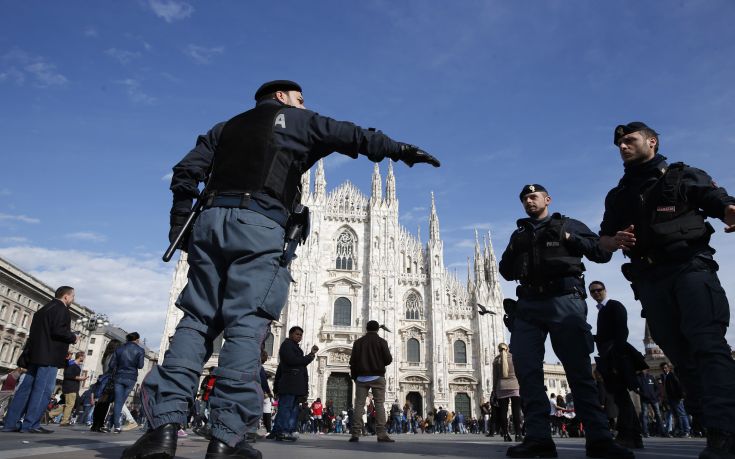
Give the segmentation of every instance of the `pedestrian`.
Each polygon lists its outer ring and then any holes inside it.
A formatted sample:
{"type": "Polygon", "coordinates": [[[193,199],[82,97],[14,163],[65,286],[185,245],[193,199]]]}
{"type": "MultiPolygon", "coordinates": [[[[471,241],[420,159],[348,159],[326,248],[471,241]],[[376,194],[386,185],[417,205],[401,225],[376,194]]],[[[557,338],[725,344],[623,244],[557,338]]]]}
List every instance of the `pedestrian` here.
{"type": "MultiPolygon", "coordinates": [[[[376,320],[369,320],[366,325],[366,333],[354,342],[349,362],[351,378],[355,381],[355,398],[354,404],[356,408],[350,442],[357,442],[363,433],[363,415],[366,399],[370,390],[373,398],[370,403],[375,417],[375,430],[378,442],[395,442],[386,434],[385,401],[386,382],[385,377],[385,368],[392,363],[393,359],[386,340],[379,336],[378,332],[380,325],[376,320]]],[[[367,416],[371,416],[370,409],[367,416]]]]}
{"type": "Polygon", "coordinates": [[[91,426],[92,422],[92,415],[93,409],[95,402],[94,391],[96,388],[96,383],[91,385],[87,390],[82,393],[80,399],[83,409],[81,416],[78,418],[77,422],[84,425],[91,426]]]}
{"type": "Polygon", "coordinates": [[[218,458],[238,450],[241,457],[260,457],[256,450],[241,442],[245,432],[255,430],[261,416],[262,400],[256,380],[242,376],[257,373],[259,351],[271,321],[278,319],[287,299],[291,278],[288,269],[295,241],[289,239],[288,250],[284,251],[285,236],[308,221],[306,213],[295,212],[300,201],[301,175],[320,159],[336,151],[355,158],[361,153],[377,163],[387,157],[407,164],[426,163],[439,167],[437,159],[414,146],[397,142],[378,131],[363,129],[347,122],[339,122],[305,109],[301,86],[292,81],[278,80],[263,84],[255,93],[256,107],[225,122],[217,124],[206,134],[199,137],[195,148],[174,168],[171,185],[174,201],[171,216],[170,240],[174,242],[192,211],[192,200],[199,195],[198,183],[208,179],[203,207],[183,249],[189,252],[188,283],[176,304],[185,312],[162,364],[154,368],[143,383],[144,401],[152,429],[123,453],[123,458],[142,458],[165,451],[173,457],[176,448],[175,431],[183,423],[203,365],[212,353],[211,343],[223,330],[227,338],[219,355],[218,378],[211,399],[213,426],[209,450],[210,459],[218,458]]]}
{"type": "Polygon", "coordinates": [[[264,396],[262,420],[265,429],[269,434],[272,429],[272,402],[273,396],[268,381],[268,377],[263,364],[268,360],[269,356],[267,352],[263,349],[261,352],[261,357],[260,378],[261,386],[264,396]]]}
{"type": "Polygon", "coordinates": [[[520,445],[511,446],[506,454],[510,457],[533,457],[537,455],[556,455],[556,449],[549,430],[549,403],[544,391],[543,367],[544,345],[547,335],[551,335],[552,347],[563,365],[575,399],[575,411],[584,423],[586,432],[586,452],[590,457],[631,458],[634,454],[613,442],[604,414],[599,406],[589,356],[594,350],[593,339],[586,318],[586,312],[583,256],[594,262],[609,261],[611,253],[598,247],[598,237],[583,223],[557,213],[551,214],[548,209],[553,199],[542,185],[532,184],[523,187],[519,196],[528,218],[520,219],[499,264],[500,274],[507,280],[521,282],[517,289],[518,301],[512,322],[511,343],[510,348],[524,406],[526,436],[520,445]]]}
{"type": "Polygon", "coordinates": [[[397,434],[401,432],[401,409],[399,400],[395,399],[394,403],[391,405],[390,412],[390,418],[391,426],[389,430],[389,433],[397,434]]]}
{"type": "Polygon", "coordinates": [[[688,401],[688,409],[701,420],[707,431],[708,444],[704,458],[732,457],[735,453],[735,368],[730,347],[725,338],[730,312],[728,301],[717,275],[718,265],[713,258],[714,250],[709,244],[714,228],[705,218],[717,218],[725,221],[725,232],[735,232],[735,200],[704,171],[681,163],[668,164],[665,157],[659,153],[659,137],[657,132],[641,121],[615,127],[614,143],[619,149],[625,172],[618,185],[607,194],[600,234],[600,245],[607,250],[622,249],[631,262],[623,265],[623,273],[630,282],[642,306],[652,337],[678,370],[688,401]]]}
{"type": "Polygon", "coordinates": [[[2,432],[20,431],[22,433],[52,433],[53,431],[42,427],[40,423],[45,411],[55,384],[58,369],[67,367],[66,355],[70,344],[76,343],[78,336],[71,332],[71,316],[68,310],[75,298],[75,290],[70,286],[61,286],[55,292],[54,299],[38,310],[33,317],[27,342],[24,353],[28,363],[27,372],[12,401],[9,406],[2,432]],[[23,416],[23,423],[19,424],[20,417],[23,416]]]}
{"type": "Polygon", "coordinates": [[[670,364],[662,363],[660,367],[662,371],[662,380],[665,394],[669,408],[668,420],[669,432],[671,434],[673,430],[673,417],[676,415],[679,427],[679,435],[683,437],[690,437],[690,425],[688,416],[684,404],[684,393],[678,377],[671,370],[670,364]]]}
{"type": "Polygon", "coordinates": [[[6,410],[6,406],[11,400],[16,389],[19,385],[20,380],[25,370],[21,367],[17,367],[4,375],[0,379],[1,384],[0,387],[0,418],[4,415],[6,410]]]}
{"type": "Polygon", "coordinates": [[[299,402],[308,395],[308,372],[306,367],[312,362],[319,349],[316,345],[312,346],[310,353],[305,355],[299,346],[303,336],[303,328],[294,325],[289,331],[288,337],[282,343],[279,350],[279,363],[275,377],[274,386],[274,391],[278,398],[278,411],[270,434],[266,438],[279,440],[295,441],[296,422],[299,414],[299,402]]]}
{"type": "Polygon", "coordinates": [[[88,376],[81,376],[82,371],[81,367],[85,359],[85,352],[79,350],[74,356],[74,360],[64,369],[64,379],[62,383],[62,391],[64,399],[64,406],[62,419],[59,425],[62,427],[71,425],[72,412],[76,404],[81,382],[86,380],[88,376]]]}
{"type": "Polygon", "coordinates": [[[626,341],[629,334],[627,323],[627,310],[621,302],[608,298],[605,285],[600,281],[594,281],[589,284],[590,297],[597,302],[598,315],[597,320],[597,331],[595,339],[600,357],[597,360],[597,367],[605,381],[606,388],[613,396],[618,409],[616,442],[623,446],[633,449],[643,449],[643,444],[640,422],[630,396],[629,390],[639,391],[636,373],[641,370],[648,367],[642,355],[626,341]]]}
{"type": "Polygon", "coordinates": [[[314,420],[314,434],[322,434],[323,422],[322,424],[323,412],[324,408],[320,398],[318,398],[311,404],[311,410],[314,420]]]}
{"type": "Polygon", "coordinates": [[[498,400],[499,406],[499,417],[500,431],[505,441],[510,442],[512,439],[509,434],[508,409],[509,404],[511,405],[515,437],[515,441],[522,441],[521,428],[520,422],[521,418],[520,414],[521,410],[520,404],[519,384],[514,371],[512,356],[506,343],[500,343],[498,346],[498,354],[493,361],[493,390],[491,396],[498,400]]]}
{"type": "Polygon", "coordinates": [[[653,376],[649,374],[648,369],[642,369],[638,374],[638,384],[640,389],[639,393],[641,409],[640,416],[643,437],[649,437],[649,408],[653,411],[655,422],[655,429],[656,433],[662,436],[665,434],[664,427],[662,420],[660,406],[659,402],[660,396],[659,386],[653,376]]]}
{"type": "Polygon", "coordinates": [[[110,362],[110,369],[113,373],[114,385],[114,402],[113,413],[114,433],[122,433],[121,423],[122,410],[130,393],[136,382],[138,377],[138,370],[143,368],[144,364],[145,351],[139,344],[140,336],[138,332],[133,332],[126,335],[126,343],[116,349],[110,362]]]}

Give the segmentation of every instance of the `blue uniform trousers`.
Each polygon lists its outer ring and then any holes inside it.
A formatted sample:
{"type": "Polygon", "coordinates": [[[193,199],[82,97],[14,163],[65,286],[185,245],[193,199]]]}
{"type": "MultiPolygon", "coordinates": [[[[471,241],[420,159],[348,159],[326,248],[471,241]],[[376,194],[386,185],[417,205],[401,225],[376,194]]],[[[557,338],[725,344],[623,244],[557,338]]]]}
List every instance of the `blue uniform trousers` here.
{"type": "Polygon", "coordinates": [[[217,379],[210,397],[210,421],[213,436],[231,446],[240,442],[247,432],[256,430],[262,412],[263,394],[260,383],[260,350],[272,318],[277,319],[287,300],[289,285],[292,280],[287,268],[280,266],[284,242],[284,229],[272,220],[256,212],[246,209],[213,207],[202,211],[193,227],[188,248],[188,282],[176,304],[185,314],[178,326],[161,365],[154,368],[145,378],[142,388],[143,408],[152,429],[171,422],[183,424],[188,415],[204,364],[211,356],[214,341],[223,331],[225,340],[219,355],[218,367],[214,371],[217,379]]]}
{"type": "Polygon", "coordinates": [[[544,389],[543,363],[546,337],[550,335],[553,349],[563,365],[574,397],[575,413],[583,420],[588,440],[611,439],[606,417],[598,402],[597,388],[592,376],[590,355],[595,349],[590,325],[586,321],[587,305],[577,293],[559,296],[539,299],[519,299],[511,337],[510,347],[516,376],[519,382],[521,399],[524,406],[526,432],[528,436],[541,439],[550,438],[550,404],[544,389]]]}
{"type": "Polygon", "coordinates": [[[695,259],[686,263],[658,267],[646,272],[633,284],[640,300],[653,338],[673,364],[686,392],[686,408],[689,413],[700,418],[705,428],[714,428],[735,433],[735,365],[725,335],[730,320],[730,309],[725,293],[713,268],[714,262],[695,259]]]}

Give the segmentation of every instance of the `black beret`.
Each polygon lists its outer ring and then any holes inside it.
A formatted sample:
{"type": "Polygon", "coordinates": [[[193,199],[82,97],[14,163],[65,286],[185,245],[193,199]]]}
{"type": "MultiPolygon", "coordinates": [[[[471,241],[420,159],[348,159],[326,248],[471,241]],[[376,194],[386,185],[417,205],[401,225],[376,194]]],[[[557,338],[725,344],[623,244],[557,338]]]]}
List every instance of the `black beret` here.
{"type": "Polygon", "coordinates": [[[299,84],[293,81],[287,80],[274,80],[265,83],[261,85],[255,93],[254,97],[256,101],[261,97],[268,94],[273,93],[277,91],[287,91],[292,90],[302,92],[302,89],[299,84]]]}
{"type": "Polygon", "coordinates": [[[647,129],[655,133],[655,131],[642,122],[636,121],[629,123],[625,125],[619,125],[615,128],[614,133],[614,144],[618,147],[619,139],[624,136],[642,130],[647,129]]]}
{"type": "Polygon", "coordinates": [[[378,330],[380,326],[378,322],[374,320],[371,320],[367,322],[366,327],[367,331],[378,331],[378,330]]]}
{"type": "Polygon", "coordinates": [[[531,193],[540,192],[547,192],[547,191],[542,185],[538,184],[530,184],[524,186],[519,196],[519,199],[523,200],[524,196],[531,193]]]}

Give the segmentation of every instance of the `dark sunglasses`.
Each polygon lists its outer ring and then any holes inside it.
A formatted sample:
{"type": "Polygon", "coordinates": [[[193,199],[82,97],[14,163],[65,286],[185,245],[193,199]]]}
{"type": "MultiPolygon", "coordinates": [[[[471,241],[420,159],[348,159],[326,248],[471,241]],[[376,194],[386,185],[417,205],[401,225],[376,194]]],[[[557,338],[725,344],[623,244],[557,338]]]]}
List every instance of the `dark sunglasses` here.
{"type": "Polygon", "coordinates": [[[596,289],[590,289],[591,294],[592,293],[596,293],[601,292],[605,290],[604,288],[600,288],[596,289]]]}

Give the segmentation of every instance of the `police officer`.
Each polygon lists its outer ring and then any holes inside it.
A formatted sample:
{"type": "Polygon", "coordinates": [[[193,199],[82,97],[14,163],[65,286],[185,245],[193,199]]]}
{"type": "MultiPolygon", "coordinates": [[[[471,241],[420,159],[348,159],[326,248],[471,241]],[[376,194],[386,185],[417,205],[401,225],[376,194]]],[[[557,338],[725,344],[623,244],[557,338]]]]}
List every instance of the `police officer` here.
{"type": "Polygon", "coordinates": [[[225,339],[214,374],[217,378],[210,400],[212,436],[206,458],[259,458],[262,454],[243,441],[247,432],[255,430],[261,414],[263,397],[258,378],[260,350],[271,320],[277,319],[286,301],[291,278],[284,243],[289,218],[300,199],[300,176],[320,159],[335,151],[357,158],[360,153],[377,162],[387,157],[407,164],[426,163],[439,167],[440,161],[416,147],[395,141],[378,131],[363,129],[349,122],[339,122],[305,109],[301,87],[293,81],[279,80],[263,84],[255,93],[256,107],[212,128],[198,138],[196,146],[174,167],[171,187],[173,198],[170,239],[174,238],[192,210],[192,199],[198,196],[198,184],[208,178],[205,207],[195,222],[187,243],[189,268],[187,285],[176,304],[185,313],[177,328],[162,364],[151,370],[142,387],[143,407],[151,429],[122,454],[123,459],[159,457],[174,457],[176,448],[176,431],[185,421],[203,365],[211,355],[213,341],[223,331],[225,339]]]}
{"type": "Polygon", "coordinates": [[[518,228],[513,234],[499,264],[499,270],[504,279],[520,281],[517,291],[518,299],[511,331],[511,350],[516,375],[520,385],[520,395],[524,405],[526,436],[521,444],[510,447],[507,452],[508,457],[556,457],[557,453],[549,429],[549,403],[544,390],[543,363],[546,336],[550,333],[553,349],[563,364],[574,396],[576,411],[584,423],[586,434],[586,452],[589,457],[614,458],[634,458],[633,453],[613,442],[606,418],[597,401],[597,389],[592,377],[590,357],[594,347],[590,324],[586,322],[587,308],[584,298],[583,256],[595,262],[607,262],[612,253],[598,247],[598,237],[581,222],[555,213],[551,215],[548,208],[552,200],[543,186],[534,184],[524,186],[520,194],[520,199],[528,217],[517,221],[518,228]]]}
{"type": "Polygon", "coordinates": [[[735,458],[735,367],[725,335],[730,315],[728,300],[716,274],[718,266],[712,257],[715,251],[708,243],[714,230],[705,217],[719,218],[726,223],[725,233],[735,231],[735,199],[715,183],[706,172],[681,163],[667,164],[666,158],[658,153],[659,141],[658,134],[641,121],[615,127],[614,143],[619,149],[625,172],[618,185],[607,194],[600,234],[600,245],[607,250],[622,249],[631,262],[623,265],[623,271],[640,301],[653,338],[676,367],[687,394],[689,412],[702,420],[707,429],[708,445],[699,458],[735,458]]]}

